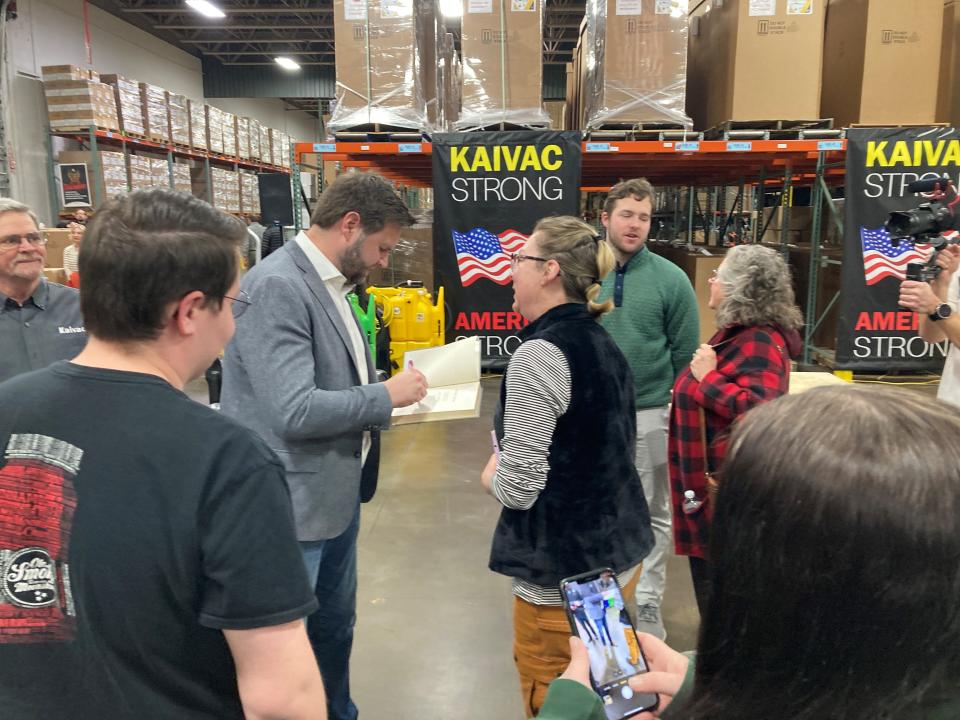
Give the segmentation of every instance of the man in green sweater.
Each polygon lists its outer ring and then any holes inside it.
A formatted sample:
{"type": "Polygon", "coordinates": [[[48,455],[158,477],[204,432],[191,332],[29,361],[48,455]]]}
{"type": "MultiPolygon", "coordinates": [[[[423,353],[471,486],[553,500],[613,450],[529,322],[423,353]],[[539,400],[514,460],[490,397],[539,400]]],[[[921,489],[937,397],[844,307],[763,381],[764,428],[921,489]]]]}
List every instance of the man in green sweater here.
{"type": "Polygon", "coordinates": [[[627,358],[634,375],[636,394],[637,428],[636,466],[643,485],[656,545],[644,562],[636,593],[638,630],[665,638],[660,609],[665,583],[666,559],[671,543],[671,514],[667,459],[668,408],[673,383],[682,369],[687,366],[699,344],[699,322],[696,298],[690,281],[679,267],[644,247],[650,230],[655,190],[645,178],[625,180],[610,189],[600,218],[617,260],[617,267],[604,278],[599,300],[614,299],[615,309],[603,317],[603,324],[627,358]]]}

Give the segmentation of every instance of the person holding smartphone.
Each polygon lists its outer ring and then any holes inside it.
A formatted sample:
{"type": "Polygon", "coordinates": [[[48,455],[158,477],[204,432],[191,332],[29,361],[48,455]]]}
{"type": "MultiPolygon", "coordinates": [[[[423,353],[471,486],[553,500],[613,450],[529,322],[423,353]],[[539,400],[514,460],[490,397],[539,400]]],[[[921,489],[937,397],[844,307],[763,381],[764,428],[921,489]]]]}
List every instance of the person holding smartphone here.
{"type": "Polygon", "coordinates": [[[514,652],[528,717],[539,711],[550,683],[561,673],[569,658],[569,626],[559,585],[561,580],[597,567],[611,567],[631,598],[640,564],[654,546],[649,513],[634,459],[636,423],[633,377],[625,357],[597,320],[613,303],[596,304],[601,279],[614,265],[613,253],[592,227],[573,217],[554,217],[540,220],[522,251],[512,256],[514,306],[530,323],[521,333],[522,342],[509,363],[494,421],[500,454],[492,454],[480,479],[503,507],[492,544],[489,568],[514,579],[514,652]]]}
{"type": "Polygon", "coordinates": [[[650,672],[629,679],[634,691],[660,694],[659,711],[636,716],[641,720],[767,720],[771,719],[874,720],[881,718],[955,719],[960,716],[960,696],[955,683],[960,666],[960,487],[960,410],[909,391],[852,387],[818,388],[752,409],[733,430],[716,501],[710,549],[714,568],[695,659],[676,653],[655,637],[639,635],[650,672]]]}

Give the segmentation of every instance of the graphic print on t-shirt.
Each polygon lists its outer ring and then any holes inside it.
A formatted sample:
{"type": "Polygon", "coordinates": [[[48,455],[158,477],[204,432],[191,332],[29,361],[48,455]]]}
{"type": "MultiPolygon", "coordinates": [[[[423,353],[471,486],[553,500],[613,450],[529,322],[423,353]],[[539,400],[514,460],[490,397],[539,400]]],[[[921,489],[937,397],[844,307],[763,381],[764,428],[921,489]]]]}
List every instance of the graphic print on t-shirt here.
{"type": "Polygon", "coordinates": [[[73,479],[78,472],[83,451],[69,443],[46,436],[33,434],[13,434],[10,438],[4,453],[5,463],[0,469],[0,644],[72,641],[75,629],[75,611],[70,583],[68,560],[69,544],[77,502],[73,479]]]}

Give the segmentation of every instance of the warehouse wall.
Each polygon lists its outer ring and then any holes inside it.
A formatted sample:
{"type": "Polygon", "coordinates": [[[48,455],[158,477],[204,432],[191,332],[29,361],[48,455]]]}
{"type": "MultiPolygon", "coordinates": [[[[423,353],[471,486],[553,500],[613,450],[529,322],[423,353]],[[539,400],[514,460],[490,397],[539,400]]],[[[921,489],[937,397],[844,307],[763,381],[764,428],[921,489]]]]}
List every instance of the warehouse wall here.
{"type": "Polygon", "coordinates": [[[206,101],[211,105],[228,112],[257,119],[262,123],[288,134],[294,141],[311,142],[319,137],[319,124],[317,119],[301,111],[287,109],[284,103],[280,99],[257,98],[211,98],[206,101]]]}

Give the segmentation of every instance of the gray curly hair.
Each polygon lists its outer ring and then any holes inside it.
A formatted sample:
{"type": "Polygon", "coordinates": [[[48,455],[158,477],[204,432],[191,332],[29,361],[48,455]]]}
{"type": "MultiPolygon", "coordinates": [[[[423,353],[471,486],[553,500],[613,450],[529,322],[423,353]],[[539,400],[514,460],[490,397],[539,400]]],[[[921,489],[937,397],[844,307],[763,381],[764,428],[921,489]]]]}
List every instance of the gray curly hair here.
{"type": "Polygon", "coordinates": [[[732,248],[727,253],[716,281],[724,283],[725,297],[716,310],[717,327],[775,325],[785,329],[797,329],[803,325],[803,315],[796,305],[790,272],[782,256],[772,249],[759,245],[743,245],[732,248]]]}

